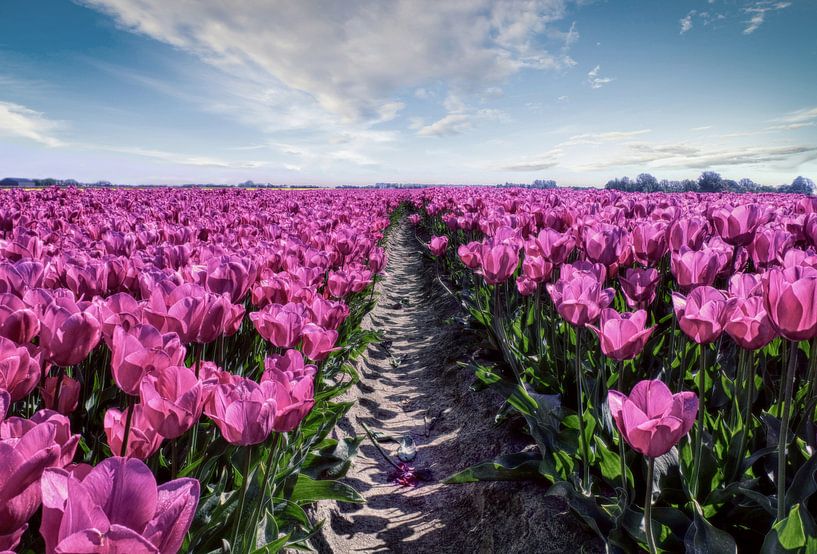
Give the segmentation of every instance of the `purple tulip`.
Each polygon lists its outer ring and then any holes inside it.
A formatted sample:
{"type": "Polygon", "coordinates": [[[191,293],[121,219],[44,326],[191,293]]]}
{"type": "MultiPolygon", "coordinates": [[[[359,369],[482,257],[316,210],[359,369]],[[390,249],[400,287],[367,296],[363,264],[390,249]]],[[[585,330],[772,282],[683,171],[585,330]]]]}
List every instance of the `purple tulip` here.
{"type": "Polygon", "coordinates": [[[641,269],[637,268],[627,268],[618,278],[626,301],[629,307],[635,309],[644,309],[651,305],[655,299],[657,288],[661,278],[661,274],[654,268],[641,269]]]}
{"type": "Polygon", "coordinates": [[[165,367],[183,365],[185,350],[178,337],[175,333],[162,333],[154,327],[148,324],[140,324],[127,331],[121,327],[116,329],[113,336],[111,367],[116,384],[126,393],[135,396],[139,394],[140,384],[144,376],[165,367]]]}
{"type": "Polygon", "coordinates": [[[32,392],[37,385],[41,375],[40,362],[40,355],[34,347],[17,346],[14,342],[0,336],[0,389],[7,391],[11,397],[11,401],[15,402],[25,397],[32,392]]]}
{"type": "Polygon", "coordinates": [[[302,349],[305,355],[310,359],[314,361],[321,361],[327,358],[329,354],[336,350],[335,345],[338,338],[338,332],[332,328],[328,330],[312,323],[309,323],[302,328],[302,349]]]}
{"type": "Polygon", "coordinates": [[[642,310],[632,313],[619,313],[609,308],[601,311],[599,326],[587,325],[598,337],[600,341],[602,352],[608,357],[618,361],[634,358],[640,354],[644,348],[649,337],[655,329],[655,327],[646,328],[647,312],[642,310]]]}
{"type": "Polygon", "coordinates": [[[432,254],[437,257],[444,255],[448,245],[449,241],[448,236],[433,236],[427,246],[432,254]]]}
{"type": "Polygon", "coordinates": [[[772,269],[765,273],[762,279],[766,310],[772,322],[783,337],[794,341],[807,340],[817,336],[817,270],[807,266],[796,266],[783,269],[772,269]]]}
{"type": "Polygon", "coordinates": [[[678,293],[672,293],[672,298],[675,314],[681,330],[698,344],[707,344],[716,340],[721,334],[734,301],[733,299],[727,299],[723,292],[708,286],[701,286],[692,290],[686,297],[678,293]]]}
{"type": "Polygon", "coordinates": [[[82,361],[100,341],[101,335],[101,325],[88,309],[87,303],[76,303],[70,297],[56,297],[45,309],[41,318],[40,344],[48,360],[56,365],[65,367],[75,365],[82,361]]]}
{"type": "Polygon", "coordinates": [[[39,333],[40,327],[40,323],[36,313],[31,309],[19,298],[13,294],[5,293],[0,293],[0,337],[4,337],[16,343],[22,344],[31,342],[35,336],[39,333]]]}
{"type": "Polygon", "coordinates": [[[180,437],[198,421],[202,411],[208,389],[215,385],[215,380],[203,382],[196,378],[192,370],[182,366],[170,366],[155,371],[145,376],[141,381],[140,390],[141,405],[145,416],[155,430],[165,438],[172,439],[180,437]]]}
{"type": "Polygon", "coordinates": [[[139,460],[113,457],[101,462],[83,477],[62,469],[49,469],[43,472],[42,486],[43,515],[40,532],[45,542],[46,553],[71,552],[148,552],[166,554],[174,554],[180,549],[195,514],[200,494],[198,481],[190,478],[177,479],[157,487],[155,478],[147,466],[139,460]]]}
{"type": "Polygon", "coordinates": [[[660,380],[644,380],[636,384],[629,395],[611,389],[608,393],[608,405],[615,424],[625,441],[636,451],[650,458],[655,458],[667,453],[689,432],[695,422],[698,408],[698,398],[694,392],[688,391],[672,394],[668,387],[660,380]]]}
{"type": "Polygon", "coordinates": [[[236,377],[232,383],[218,385],[205,405],[204,411],[215,423],[226,441],[235,445],[253,445],[265,441],[274,427],[279,384],[274,381],[264,381],[259,384],[246,378],[236,377]]]}
{"type": "Polygon", "coordinates": [[[752,296],[747,298],[737,298],[736,302],[728,316],[724,329],[740,347],[749,350],[755,350],[761,348],[770,342],[776,335],[776,331],[766,311],[763,298],[759,296],[752,296]]]}
{"type": "Polygon", "coordinates": [[[556,307],[557,311],[566,321],[575,326],[581,327],[593,322],[600,316],[601,310],[607,307],[612,302],[615,293],[613,289],[604,289],[601,284],[594,276],[587,274],[577,275],[568,280],[560,279],[554,284],[545,285],[556,307]]]}
{"type": "Polygon", "coordinates": [[[109,447],[115,456],[122,455],[126,457],[147,460],[161,445],[163,438],[153,426],[147,417],[145,407],[141,404],[135,404],[130,406],[123,412],[115,408],[110,408],[106,411],[103,424],[109,447]],[[127,444],[123,454],[122,449],[125,436],[127,420],[129,411],[133,412],[131,418],[127,444]]]}

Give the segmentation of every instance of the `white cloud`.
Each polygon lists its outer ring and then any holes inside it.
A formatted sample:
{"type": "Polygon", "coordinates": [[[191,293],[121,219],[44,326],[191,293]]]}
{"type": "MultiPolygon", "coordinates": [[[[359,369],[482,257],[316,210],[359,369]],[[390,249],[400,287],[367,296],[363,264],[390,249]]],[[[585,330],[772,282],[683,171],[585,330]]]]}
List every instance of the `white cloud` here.
{"type": "MultiPolygon", "coordinates": [[[[383,120],[383,114],[392,115],[396,92],[442,81],[448,86],[464,90],[475,90],[500,83],[523,68],[552,69],[569,65],[567,54],[547,52],[536,38],[564,16],[566,0],[512,0],[497,3],[486,0],[443,2],[435,0],[366,0],[350,3],[327,0],[312,2],[249,0],[227,5],[221,0],[176,1],[158,0],[77,0],[113,16],[121,26],[190,52],[238,79],[261,84],[256,93],[277,96],[307,95],[296,99],[302,103],[317,102],[321,109],[350,121],[383,120]]],[[[566,40],[574,40],[575,34],[572,30],[566,40]]]]}
{"type": "Polygon", "coordinates": [[[696,132],[705,131],[713,128],[713,126],[711,125],[704,125],[706,126],[701,126],[690,128],[690,131],[696,132]]]}
{"type": "Polygon", "coordinates": [[[802,124],[804,123],[809,124],[817,121],[817,107],[807,108],[790,112],[780,117],[771,121],[787,124],[802,124]]]}
{"type": "Polygon", "coordinates": [[[606,85],[615,79],[607,77],[600,76],[600,65],[597,65],[587,74],[588,82],[593,89],[599,89],[606,85]]]}
{"type": "Polygon", "coordinates": [[[791,2],[758,1],[747,7],[742,11],[751,16],[742,34],[751,34],[759,28],[764,23],[767,13],[781,10],[791,6],[791,2]]]}
{"type": "Polygon", "coordinates": [[[683,34],[691,30],[693,26],[692,18],[695,13],[695,10],[691,10],[685,17],[680,20],[680,34],[683,34]]]}
{"type": "Polygon", "coordinates": [[[460,134],[472,127],[471,116],[461,113],[449,114],[431,124],[423,126],[418,129],[417,134],[421,136],[448,136],[460,134]]]}
{"type": "Polygon", "coordinates": [[[531,172],[540,171],[552,168],[557,166],[562,155],[562,151],[558,147],[539,156],[532,158],[528,158],[511,162],[500,168],[503,170],[508,171],[531,172]]]}
{"type": "Polygon", "coordinates": [[[7,136],[31,140],[50,147],[57,147],[65,144],[54,135],[62,125],[58,122],[48,119],[43,113],[32,110],[22,105],[10,102],[0,101],[0,136],[7,136]]]}
{"type": "Polygon", "coordinates": [[[643,129],[631,131],[611,131],[599,133],[586,133],[572,136],[562,143],[558,146],[569,146],[587,144],[598,144],[610,142],[619,142],[637,136],[650,133],[652,129],[643,129]]]}

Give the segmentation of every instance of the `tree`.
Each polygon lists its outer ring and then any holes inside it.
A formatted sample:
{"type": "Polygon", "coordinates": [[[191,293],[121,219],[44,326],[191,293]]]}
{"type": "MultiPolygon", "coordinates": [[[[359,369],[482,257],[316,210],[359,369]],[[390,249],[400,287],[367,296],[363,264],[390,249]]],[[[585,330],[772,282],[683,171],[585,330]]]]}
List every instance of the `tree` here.
{"type": "Polygon", "coordinates": [[[698,187],[701,192],[722,192],[724,189],[724,183],[719,173],[712,171],[704,171],[698,179],[698,187]]]}
{"type": "Polygon", "coordinates": [[[814,182],[810,179],[802,176],[797,176],[792,182],[786,189],[787,192],[809,195],[814,193],[815,186],[814,182]]]}
{"type": "Polygon", "coordinates": [[[695,181],[690,179],[686,179],[681,182],[682,190],[686,192],[699,192],[699,184],[695,181]]]}
{"type": "Polygon", "coordinates": [[[743,178],[738,181],[738,187],[741,192],[752,192],[757,190],[758,186],[755,182],[748,178],[743,178]]]}
{"type": "Polygon", "coordinates": [[[636,184],[637,190],[644,192],[654,192],[658,190],[658,182],[656,178],[652,175],[648,173],[642,173],[637,176],[636,180],[636,184]]]}

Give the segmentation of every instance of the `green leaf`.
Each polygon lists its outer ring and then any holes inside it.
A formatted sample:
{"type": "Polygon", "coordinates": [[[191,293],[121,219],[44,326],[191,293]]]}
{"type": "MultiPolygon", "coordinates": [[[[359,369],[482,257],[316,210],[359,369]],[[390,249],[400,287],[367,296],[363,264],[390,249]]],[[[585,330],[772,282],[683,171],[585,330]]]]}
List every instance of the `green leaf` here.
{"type": "Polygon", "coordinates": [[[817,536],[814,529],[814,521],[807,511],[801,511],[801,505],[797,504],[791,508],[787,517],[775,524],[766,536],[761,550],[762,554],[782,554],[796,552],[811,553],[817,551],[817,536]]]}
{"type": "Polygon", "coordinates": [[[307,457],[301,469],[303,473],[314,479],[335,479],[344,476],[348,470],[364,437],[347,437],[340,441],[329,439],[323,441],[317,450],[310,453],[307,457]]]}
{"type": "Polygon", "coordinates": [[[792,509],[797,503],[805,503],[817,490],[817,481],[815,477],[817,473],[817,455],[812,455],[799,469],[796,473],[792,482],[789,486],[785,496],[785,505],[786,509],[792,509]]]}
{"type": "Polygon", "coordinates": [[[535,479],[540,477],[538,469],[542,458],[540,452],[521,452],[517,453],[501,456],[492,461],[479,463],[449,477],[442,482],[449,484],[457,484],[484,481],[506,481],[535,479]]]}
{"type": "Polygon", "coordinates": [[[291,498],[293,502],[302,503],[309,503],[321,500],[333,500],[352,503],[365,503],[365,499],[352,487],[342,482],[329,480],[315,480],[304,474],[299,474],[291,498]]]}
{"type": "Polygon", "coordinates": [[[704,518],[700,514],[700,507],[696,508],[692,524],[687,531],[684,541],[687,554],[737,554],[737,547],[733,537],[724,531],[718,529],[713,526],[704,518]]]}

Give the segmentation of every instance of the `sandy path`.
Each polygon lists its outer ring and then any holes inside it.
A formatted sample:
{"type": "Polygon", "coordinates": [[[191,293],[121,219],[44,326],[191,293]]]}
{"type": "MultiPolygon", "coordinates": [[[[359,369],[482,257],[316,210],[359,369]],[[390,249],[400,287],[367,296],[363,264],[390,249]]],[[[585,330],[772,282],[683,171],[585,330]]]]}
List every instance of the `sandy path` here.
{"type": "MultiPolygon", "coordinates": [[[[373,430],[395,435],[411,434],[418,446],[414,466],[429,469],[434,479],[414,488],[400,487],[388,481],[392,468],[366,439],[345,480],[367,499],[365,506],[324,502],[317,507],[315,517],[326,520],[322,532],[313,543],[319,552],[469,553],[474,552],[574,552],[599,550],[599,546],[574,518],[560,499],[544,496],[545,486],[532,483],[480,483],[464,485],[444,485],[436,482],[472,464],[523,449],[527,441],[492,423],[502,399],[488,391],[475,393],[468,389],[473,380],[470,370],[457,365],[457,360],[467,360],[478,347],[479,338],[451,318],[459,314],[459,306],[433,277],[434,269],[424,258],[411,228],[403,222],[389,238],[387,277],[378,285],[379,303],[365,324],[382,332],[388,346],[372,345],[358,363],[362,381],[349,394],[358,401],[335,432],[337,437],[365,434],[358,422],[362,421],[373,430]]],[[[396,454],[397,444],[384,442],[383,447],[396,454]]]]}

